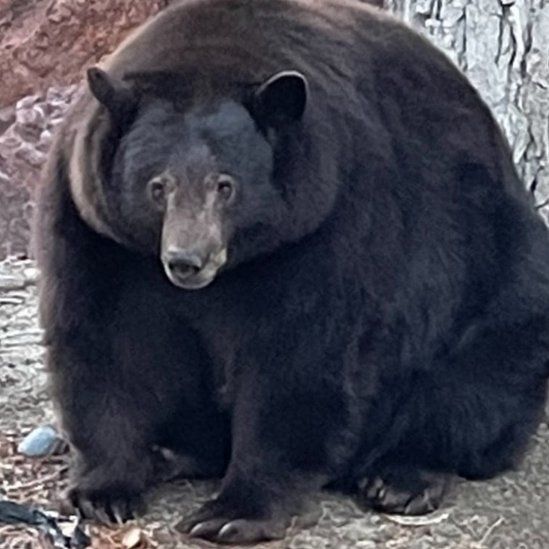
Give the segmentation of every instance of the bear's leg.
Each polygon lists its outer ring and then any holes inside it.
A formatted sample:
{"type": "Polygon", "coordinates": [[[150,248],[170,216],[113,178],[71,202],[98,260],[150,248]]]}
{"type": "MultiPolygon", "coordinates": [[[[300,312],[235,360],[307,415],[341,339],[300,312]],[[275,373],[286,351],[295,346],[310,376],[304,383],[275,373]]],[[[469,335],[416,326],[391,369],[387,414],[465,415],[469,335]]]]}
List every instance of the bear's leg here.
{"type": "MultiPolygon", "coordinates": [[[[387,445],[387,451],[364,471],[358,486],[360,499],[377,510],[408,514],[418,514],[431,511],[438,507],[448,486],[448,475],[456,474],[466,478],[488,478],[516,465],[537,425],[544,410],[547,358],[547,336],[545,319],[541,317],[531,321],[499,329],[488,322],[471,330],[445,361],[438,364],[430,371],[417,371],[406,384],[399,383],[400,390],[405,396],[398,401],[392,423],[371,447],[387,445]]],[[[385,401],[391,398],[391,387],[387,384],[385,401]]]]}
{"type": "MultiPolygon", "coordinates": [[[[141,498],[153,475],[153,457],[148,448],[146,416],[126,403],[123,385],[114,381],[110,382],[94,379],[81,370],[99,368],[97,363],[90,363],[68,346],[55,343],[50,346],[48,363],[58,371],[54,374],[55,396],[60,409],[63,425],[70,441],[74,455],[71,472],[72,482],[67,497],[70,502],[84,517],[97,519],[103,522],[129,520],[141,505],[141,498]],[[80,371],[69,373],[71,369],[80,371]]],[[[103,376],[105,372],[98,372],[98,376],[103,376]]]]}
{"type": "MultiPolygon", "coordinates": [[[[53,392],[63,425],[75,453],[72,488],[68,496],[85,516],[106,520],[129,518],[140,505],[143,493],[155,477],[156,455],[152,450],[157,432],[164,422],[173,421],[173,414],[178,413],[187,394],[198,396],[201,380],[185,367],[186,363],[197,369],[195,347],[187,345],[188,333],[174,324],[166,303],[160,300],[156,279],[149,280],[138,259],[115,243],[91,231],[80,219],[66,191],[48,187],[40,209],[41,235],[39,262],[42,271],[40,304],[42,324],[45,330],[46,360],[53,392]]],[[[157,278],[163,280],[159,266],[157,278]]]]}
{"type": "MultiPolygon", "coordinates": [[[[119,288],[112,300],[112,310],[105,301],[103,314],[84,309],[80,310],[74,328],[67,333],[60,327],[48,329],[48,363],[64,426],[75,452],[75,465],[69,498],[85,517],[104,520],[126,520],[139,510],[143,493],[156,478],[161,461],[153,449],[164,426],[173,422],[173,416],[182,412],[186,391],[193,392],[198,399],[200,378],[184,367],[187,361],[198,362],[198,354],[188,341],[190,334],[171,322],[169,308],[158,303],[155,295],[145,293],[135,280],[127,289],[119,288]]],[[[61,285],[56,296],[58,302],[67,298],[61,285]]]]}
{"type": "Polygon", "coordinates": [[[74,454],[72,474],[73,485],[69,492],[69,500],[88,518],[94,517],[104,521],[130,518],[140,502],[141,495],[152,479],[153,463],[149,448],[152,443],[152,426],[147,403],[142,400],[152,397],[143,390],[142,368],[139,341],[132,339],[124,326],[111,326],[116,312],[97,315],[98,311],[85,308],[74,295],[69,295],[61,283],[52,298],[63,310],[71,300],[75,305],[73,326],[65,326],[62,320],[45,326],[47,337],[47,363],[57,406],[61,415],[63,427],[71,443],[74,454]],[[114,353],[115,339],[119,344],[126,338],[126,360],[122,362],[114,353]],[[135,373],[129,376],[131,365],[128,360],[132,347],[136,353],[134,360],[135,373]]]}
{"type": "MultiPolygon", "coordinates": [[[[448,365],[452,373],[446,376],[442,370],[435,379],[437,394],[435,405],[439,410],[437,414],[431,406],[432,419],[438,418],[436,435],[439,439],[438,463],[446,467],[450,467],[460,476],[473,479],[489,478],[518,465],[543,415],[546,395],[548,367],[549,315],[544,313],[521,322],[517,314],[510,325],[499,328],[496,323],[489,321],[479,328],[471,339],[450,356],[448,365]],[[451,383],[455,386],[452,395],[451,383]]],[[[427,423],[423,430],[429,434],[427,423]]]]}
{"type": "Polygon", "coordinates": [[[293,516],[301,512],[304,498],[311,492],[326,484],[346,462],[353,451],[356,440],[353,435],[358,431],[354,397],[345,382],[345,346],[336,336],[327,338],[320,335],[343,325],[334,317],[320,313],[281,323],[275,331],[259,343],[256,331],[249,349],[236,359],[242,366],[233,413],[232,456],[219,495],[181,523],[180,528],[194,536],[227,543],[246,543],[282,537],[293,516]],[[323,319],[334,324],[329,327],[321,326],[309,319],[323,319]]]}
{"type": "MultiPolygon", "coordinates": [[[[59,324],[48,327],[48,363],[63,424],[75,454],[73,485],[69,492],[69,499],[86,517],[108,521],[129,519],[141,506],[142,495],[155,478],[160,459],[152,450],[159,428],[169,420],[175,409],[177,381],[176,371],[183,368],[181,361],[186,357],[169,325],[167,314],[158,310],[153,295],[147,296],[134,285],[125,298],[121,287],[112,298],[112,310],[105,301],[102,312],[80,309],[74,327],[67,331],[59,324]]],[[[62,285],[57,290],[56,300],[58,304],[67,298],[62,285]]],[[[82,292],[92,291],[90,286],[82,292]]]]}

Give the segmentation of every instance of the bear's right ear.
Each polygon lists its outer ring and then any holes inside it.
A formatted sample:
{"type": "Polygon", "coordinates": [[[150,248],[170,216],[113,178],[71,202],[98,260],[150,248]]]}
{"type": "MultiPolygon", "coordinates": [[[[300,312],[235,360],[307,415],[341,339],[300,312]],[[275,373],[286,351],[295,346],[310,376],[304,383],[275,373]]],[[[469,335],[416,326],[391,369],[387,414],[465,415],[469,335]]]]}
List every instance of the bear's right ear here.
{"type": "Polygon", "coordinates": [[[106,107],[113,119],[117,122],[121,122],[134,112],[138,104],[138,96],[136,92],[122,82],[119,82],[112,78],[104,71],[96,67],[87,70],[87,78],[90,91],[99,102],[106,107]]]}

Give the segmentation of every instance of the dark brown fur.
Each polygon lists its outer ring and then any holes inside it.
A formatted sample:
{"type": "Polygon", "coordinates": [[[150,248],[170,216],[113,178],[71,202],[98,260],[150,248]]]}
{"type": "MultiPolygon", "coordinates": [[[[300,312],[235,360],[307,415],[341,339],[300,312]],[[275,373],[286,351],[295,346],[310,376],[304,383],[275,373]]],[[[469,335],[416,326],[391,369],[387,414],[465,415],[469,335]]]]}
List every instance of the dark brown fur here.
{"type": "MultiPolygon", "coordinates": [[[[188,0],[163,12],[125,42],[104,66],[111,78],[128,83],[142,100],[135,113],[114,123],[112,114],[87,91],[73,108],[54,145],[41,194],[37,224],[39,264],[42,270],[41,309],[54,395],[78,458],[71,497],[87,516],[128,518],[148,486],[157,479],[163,462],[156,447],[168,447],[185,456],[191,474],[224,474],[220,495],[183,524],[193,535],[229,543],[279,537],[309,491],[331,483],[359,492],[368,504],[386,511],[423,512],[439,505],[449,475],[483,478],[515,465],[542,415],[546,387],[549,290],[547,233],[516,173],[507,146],[487,107],[457,69],[425,40],[381,12],[351,0],[188,0]],[[257,140],[272,148],[272,210],[259,212],[248,205],[246,222],[227,237],[231,260],[210,286],[192,293],[174,287],[161,271],[158,237],[163,219],[127,205],[135,198],[128,177],[133,162],[154,163],[159,155],[134,143],[148,130],[160,152],[179,146],[156,122],[168,113],[182,117],[182,131],[205,120],[201,107],[215,111],[224,102],[245,106],[255,116],[249,98],[273,74],[290,69],[306,76],[310,93],[302,119],[279,129],[257,115],[257,140]],[[141,236],[141,224],[152,229],[141,236]]],[[[235,223],[232,214],[224,214],[223,223],[235,223]]]]}

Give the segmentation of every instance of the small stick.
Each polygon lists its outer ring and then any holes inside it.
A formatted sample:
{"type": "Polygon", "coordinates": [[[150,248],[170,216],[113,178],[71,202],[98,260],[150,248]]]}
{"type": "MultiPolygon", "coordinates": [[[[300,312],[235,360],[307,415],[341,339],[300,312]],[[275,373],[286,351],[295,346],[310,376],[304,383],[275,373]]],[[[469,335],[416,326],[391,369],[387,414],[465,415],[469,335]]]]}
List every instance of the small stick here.
{"type": "Polygon", "coordinates": [[[488,538],[493,532],[496,528],[504,522],[504,518],[503,517],[499,517],[486,531],[481,539],[479,543],[480,547],[484,545],[488,538]]]}
{"type": "Polygon", "coordinates": [[[9,490],[26,490],[33,487],[44,484],[54,480],[58,480],[59,475],[69,469],[67,465],[53,472],[40,478],[38,478],[23,484],[16,484],[11,486],[9,490]]]}

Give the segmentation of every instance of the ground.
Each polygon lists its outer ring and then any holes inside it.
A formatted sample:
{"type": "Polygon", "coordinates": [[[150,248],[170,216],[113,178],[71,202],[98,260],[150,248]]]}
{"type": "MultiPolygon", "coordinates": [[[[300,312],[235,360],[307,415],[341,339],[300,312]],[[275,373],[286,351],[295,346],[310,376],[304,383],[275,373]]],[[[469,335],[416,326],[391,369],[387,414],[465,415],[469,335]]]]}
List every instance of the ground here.
{"type": "MultiPolygon", "coordinates": [[[[265,548],[318,549],[376,548],[399,549],[472,549],[491,548],[540,549],[549,548],[549,410],[520,469],[488,482],[460,482],[439,511],[427,517],[405,518],[361,511],[349,498],[331,494],[317,494],[315,503],[321,515],[318,524],[307,529],[291,531],[285,540],[261,545],[265,548]]],[[[34,461],[17,454],[17,443],[36,426],[53,421],[54,416],[48,395],[42,357],[41,334],[37,322],[37,302],[36,281],[38,273],[32,261],[10,259],[0,264],[0,498],[35,504],[43,510],[55,509],[57,496],[66,484],[67,456],[62,455],[34,461]]],[[[89,532],[96,548],[150,547],[171,548],[211,547],[213,545],[190,540],[176,531],[175,526],[179,519],[214,493],[217,483],[180,481],[160,488],[151,497],[151,506],[145,518],[121,528],[92,527],[89,532]]],[[[32,530],[0,525],[0,548],[47,548],[32,530]]]]}

